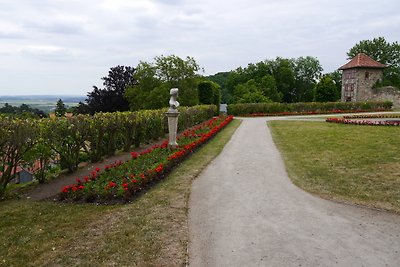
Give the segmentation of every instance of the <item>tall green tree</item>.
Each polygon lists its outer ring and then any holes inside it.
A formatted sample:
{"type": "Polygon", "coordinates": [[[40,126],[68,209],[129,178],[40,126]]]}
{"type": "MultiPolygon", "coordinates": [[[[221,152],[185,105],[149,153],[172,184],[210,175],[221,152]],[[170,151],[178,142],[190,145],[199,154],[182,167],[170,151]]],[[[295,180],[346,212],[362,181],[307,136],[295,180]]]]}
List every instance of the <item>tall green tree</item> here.
{"type": "Polygon", "coordinates": [[[252,79],[245,83],[237,85],[234,90],[233,99],[234,103],[264,103],[271,102],[271,101],[268,97],[264,95],[264,93],[259,87],[256,81],[252,79]]]}
{"type": "Polygon", "coordinates": [[[318,59],[313,57],[308,56],[306,57],[300,57],[293,60],[294,66],[295,84],[294,89],[294,93],[295,97],[294,102],[309,102],[313,100],[314,96],[314,89],[315,85],[322,74],[323,69],[318,59]]]}
{"type": "Polygon", "coordinates": [[[55,116],[60,117],[64,117],[66,113],[67,108],[66,107],[64,103],[61,99],[59,99],[56,104],[55,112],[55,116]]]}
{"type": "MultiPolygon", "coordinates": [[[[226,82],[226,88],[228,95],[233,96],[236,85],[244,84],[253,79],[257,86],[263,93],[266,96],[274,101],[281,102],[289,102],[312,101],[314,97],[314,88],[317,81],[321,75],[322,67],[316,58],[308,56],[295,59],[289,59],[278,57],[274,60],[267,60],[259,62],[255,64],[251,63],[245,68],[238,68],[230,73],[226,82]]],[[[236,91],[236,97],[231,98],[228,102],[232,103],[238,99],[236,91]]]]}
{"type": "Polygon", "coordinates": [[[295,102],[296,100],[296,91],[294,90],[295,84],[295,77],[292,65],[290,60],[286,59],[277,59],[278,62],[278,66],[276,70],[273,74],[275,78],[278,87],[283,96],[283,101],[288,103],[295,102]]]}
{"type": "Polygon", "coordinates": [[[334,82],[338,92],[341,93],[342,85],[342,75],[340,71],[336,70],[336,71],[330,73],[324,74],[330,77],[333,81],[334,82]]]}
{"type": "Polygon", "coordinates": [[[162,56],[154,57],[154,62],[150,63],[146,62],[140,62],[137,68],[138,70],[134,77],[137,79],[138,83],[129,87],[126,91],[125,96],[129,103],[131,110],[146,109],[152,109],[164,107],[168,105],[168,101],[169,89],[175,87],[179,88],[179,99],[182,106],[192,106],[198,104],[198,96],[197,85],[200,77],[198,73],[201,69],[193,57],[187,57],[184,59],[174,55],[168,56],[162,56]],[[168,96],[162,102],[160,97],[168,96]]]}
{"type": "Polygon", "coordinates": [[[375,60],[389,66],[384,71],[383,85],[392,85],[396,86],[400,88],[400,45],[397,41],[392,43],[387,42],[384,37],[379,37],[372,40],[363,40],[358,43],[349,50],[347,54],[349,59],[354,57],[359,53],[364,53],[369,56],[375,60]]]}
{"type": "MultiPolygon", "coordinates": [[[[102,78],[105,89],[98,88],[97,86],[93,86],[93,91],[89,92],[86,100],[90,113],[93,114],[97,112],[108,112],[125,111],[129,110],[129,103],[124,96],[126,88],[133,85],[137,83],[137,82],[134,76],[135,68],[128,66],[118,66],[111,68],[107,76],[102,78]]],[[[82,106],[80,110],[86,110],[82,106]]]]}
{"type": "Polygon", "coordinates": [[[220,86],[221,94],[221,99],[222,103],[228,103],[231,96],[229,91],[227,90],[226,85],[228,78],[231,72],[219,72],[219,73],[205,77],[206,79],[212,81],[216,83],[220,86]]]}
{"type": "Polygon", "coordinates": [[[340,92],[332,79],[329,75],[324,75],[316,86],[315,91],[315,101],[320,102],[332,102],[337,101],[340,97],[340,92]]]}
{"type": "Polygon", "coordinates": [[[277,88],[276,82],[274,76],[268,74],[263,77],[261,83],[261,88],[264,93],[265,97],[266,96],[274,102],[281,102],[282,100],[282,93],[279,92],[277,88]]]}

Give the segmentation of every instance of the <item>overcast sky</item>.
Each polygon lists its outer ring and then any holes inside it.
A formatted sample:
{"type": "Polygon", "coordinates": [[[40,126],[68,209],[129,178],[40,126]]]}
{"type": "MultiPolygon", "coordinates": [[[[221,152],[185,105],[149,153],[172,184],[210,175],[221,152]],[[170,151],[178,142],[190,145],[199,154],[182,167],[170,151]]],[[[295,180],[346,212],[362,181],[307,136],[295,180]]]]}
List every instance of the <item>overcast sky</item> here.
{"type": "Polygon", "coordinates": [[[273,59],[277,57],[296,58],[302,56],[312,56],[318,58],[325,72],[331,72],[347,62],[346,52],[359,41],[381,36],[390,42],[400,41],[400,0],[334,0],[164,0],[0,0],[0,95],[45,94],[63,95],[68,94],[83,95],[92,90],[92,85],[102,86],[101,77],[106,76],[110,67],[118,65],[136,66],[140,60],[151,62],[155,56],[173,54],[181,57],[192,56],[205,71],[204,75],[231,70],[267,59],[273,59]]]}

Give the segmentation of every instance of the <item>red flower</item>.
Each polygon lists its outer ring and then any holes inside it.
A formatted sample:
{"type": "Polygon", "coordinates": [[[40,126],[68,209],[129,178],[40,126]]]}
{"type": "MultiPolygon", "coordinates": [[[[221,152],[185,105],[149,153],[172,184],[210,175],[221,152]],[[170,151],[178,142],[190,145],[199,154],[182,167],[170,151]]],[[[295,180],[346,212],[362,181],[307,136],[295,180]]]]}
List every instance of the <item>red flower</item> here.
{"type": "Polygon", "coordinates": [[[69,188],[71,187],[67,186],[64,186],[62,190],[63,193],[68,193],[69,192],[69,188]]]}
{"type": "Polygon", "coordinates": [[[155,168],[155,170],[158,174],[159,173],[163,171],[163,166],[164,168],[163,164],[161,164],[155,168]]]}
{"type": "Polygon", "coordinates": [[[96,172],[100,172],[100,168],[96,167],[95,170],[96,172]]]}

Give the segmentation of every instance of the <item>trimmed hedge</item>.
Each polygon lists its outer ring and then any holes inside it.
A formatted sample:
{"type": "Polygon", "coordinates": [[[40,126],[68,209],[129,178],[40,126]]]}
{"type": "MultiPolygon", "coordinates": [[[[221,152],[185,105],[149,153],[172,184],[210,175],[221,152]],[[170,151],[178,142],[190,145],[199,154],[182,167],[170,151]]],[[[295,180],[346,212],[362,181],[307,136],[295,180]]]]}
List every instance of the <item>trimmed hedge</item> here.
{"type": "Polygon", "coordinates": [[[361,110],[365,111],[376,110],[391,110],[393,103],[389,101],[385,101],[383,102],[328,102],[324,103],[314,102],[286,103],[279,103],[275,102],[271,103],[257,103],[235,104],[231,104],[227,106],[227,111],[229,115],[239,116],[240,115],[248,115],[257,113],[258,114],[262,113],[267,115],[271,113],[283,113],[288,112],[293,114],[298,113],[314,112],[316,113],[320,112],[325,113],[325,112],[344,111],[354,111],[361,110]]]}
{"type": "MultiPolygon", "coordinates": [[[[132,112],[98,113],[93,116],[81,115],[70,117],[23,120],[0,116],[0,163],[0,198],[4,189],[13,176],[3,174],[8,166],[15,167],[23,163],[29,166],[33,162],[25,162],[24,158],[28,153],[30,158],[34,160],[42,158],[41,151],[51,151],[45,155],[56,154],[62,168],[74,172],[82,159],[82,155],[94,162],[99,161],[104,157],[113,155],[119,150],[129,151],[131,147],[151,142],[165,136],[168,132],[168,124],[166,114],[167,108],[156,110],[144,110],[132,112]],[[19,152],[13,158],[10,154],[11,147],[19,152]],[[41,149],[34,149],[40,145],[41,149]]],[[[184,107],[179,108],[180,113],[178,125],[179,131],[189,128],[213,117],[216,111],[216,106],[212,105],[200,105],[202,106],[184,107]]],[[[49,157],[42,159],[48,161],[49,157]]],[[[12,168],[8,167],[9,173],[12,168]]]]}

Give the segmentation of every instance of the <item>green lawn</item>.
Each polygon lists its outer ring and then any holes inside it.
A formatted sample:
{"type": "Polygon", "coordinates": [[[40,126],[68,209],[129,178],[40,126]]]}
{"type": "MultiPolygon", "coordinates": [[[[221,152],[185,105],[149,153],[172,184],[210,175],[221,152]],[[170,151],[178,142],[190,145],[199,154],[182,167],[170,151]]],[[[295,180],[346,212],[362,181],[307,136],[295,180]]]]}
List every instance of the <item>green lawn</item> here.
{"type": "Polygon", "coordinates": [[[272,131],[274,140],[283,155],[289,175],[295,184],[305,190],[325,198],[349,202],[392,211],[400,214],[400,127],[355,126],[321,122],[272,121],[268,123],[272,131]]]}
{"type": "Polygon", "coordinates": [[[239,125],[241,121],[234,120],[212,140],[174,170],[166,179],[138,198],[131,204],[123,205],[101,206],[89,204],[66,204],[46,202],[37,202],[22,200],[9,200],[0,202],[0,266],[158,266],[184,266],[186,262],[188,235],[187,222],[188,200],[192,180],[206,167],[208,163],[220,153],[226,143],[239,125]]]}

